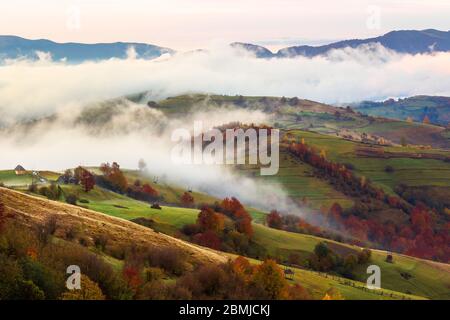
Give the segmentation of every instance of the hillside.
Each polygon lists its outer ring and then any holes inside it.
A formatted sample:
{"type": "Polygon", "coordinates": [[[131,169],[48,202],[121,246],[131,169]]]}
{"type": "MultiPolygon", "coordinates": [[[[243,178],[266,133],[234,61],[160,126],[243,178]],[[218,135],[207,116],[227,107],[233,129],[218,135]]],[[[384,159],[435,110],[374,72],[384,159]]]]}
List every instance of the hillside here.
{"type": "Polygon", "coordinates": [[[366,115],[402,120],[407,120],[417,122],[423,122],[427,118],[431,124],[434,124],[446,127],[450,124],[450,97],[430,96],[415,96],[397,100],[391,99],[381,102],[365,101],[351,105],[356,110],[366,115]]]}
{"type": "Polygon", "coordinates": [[[19,221],[27,225],[33,225],[41,223],[51,216],[57,216],[59,233],[77,226],[81,228],[84,235],[90,238],[101,235],[107,235],[112,244],[143,246],[145,247],[176,248],[180,249],[187,254],[194,263],[221,263],[227,260],[225,256],[211,250],[193,245],[172,237],[162,234],[128,221],[83,208],[60,203],[25,194],[5,188],[0,188],[0,199],[6,207],[8,214],[12,214],[15,220],[19,221]]]}
{"type": "Polygon", "coordinates": [[[350,108],[342,108],[304,99],[281,97],[265,97],[210,95],[195,94],[172,97],[156,102],[150,101],[145,101],[145,93],[127,97],[132,101],[147,103],[149,107],[163,111],[167,116],[180,118],[190,113],[204,111],[212,111],[220,108],[227,110],[243,109],[247,111],[260,111],[266,113],[269,117],[268,121],[275,127],[282,129],[301,129],[341,137],[348,140],[361,141],[378,144],[399,145],[404,141],[409,144],[430,146],[434,148],[450,148],[450,136],[445,128],[429,124],[416,123],[366,115],[350,108]]]}
{"type": "MultiPolygon", "coordinates": [[[[187,253],[194,263],[219,263],[227,260],[227,256],[209,249],[196,246],[124,220],[113,217],[114,213],[107,215],[73,206],[43,199],[2,188],[0,199],[6,205],[8,212],[13,213],[15,219],[29,225],[38,223],[53,215],[58,215],[58,234],[74,225],[82,225],[84,236],[93,237],[101,233],[108,236],[112,243],[133,244],[140,246],[176,247],[187,253]]],[[[383,282],[383,297],[379,293],[362,290],[366,275],[363,267],[356,282],[337,276],[332,276],[308,270],[294,268],[296,274],[294,280],[312,292],[314,297],[320,299],[330,286],[338,288],[347,299],[398,299],[426,297],[431,298],[445,298],[445,291],[441,286],[446,286],[449,282],[448,266],[394,254],[395,265],[384,263],[386,252],[378,251],[374,253],[374,262],[383,266],[383,272],[388,272],[388,281],[383,282]],[[399,276],[402,271],[408,271],[414,278],[408,281],[399,276]],[[401,285],[402,291],[396,288],[401,285]]],[[[255,224],[255,241],[266,247],[271,252],[285,256],[292,252],[310,254],[318,242],[326,241],[333,244],[342,250],[361,250],[357,247],[350,246],[311,236],[296,234],[268,228],[261,225],[255,224]]],[[[194,222],[197,216],[198,210],[178,208],[170,212],[163,211],[153,215],[151,208],[147,213],[142,212],[138,215],[142,217],[151,217],[158,221],[165,215],[170,215],[164,218],[171,225],[178,228],[184,224],[194,222]]],[[[127,220],[135,216],[125,216],[127,220]]]]}

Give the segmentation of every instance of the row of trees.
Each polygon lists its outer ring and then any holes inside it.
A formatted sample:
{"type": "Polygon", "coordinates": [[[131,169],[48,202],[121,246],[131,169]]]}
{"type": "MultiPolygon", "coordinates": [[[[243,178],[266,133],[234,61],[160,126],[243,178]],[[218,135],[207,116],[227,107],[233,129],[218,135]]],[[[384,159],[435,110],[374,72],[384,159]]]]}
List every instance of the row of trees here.
{"type": "Polygon", "coordinates": [[[365,265],[371,260],[371,251],[367,249],[364,249],[356,253],[351,253],[344,256],[339,255],[329,248],[327,244],[322,242],[317,244],[313,252],[308,259],[308,266],[314,270],[324,272],[332,272],[354,280],[353,270],[359,265],[365,265]]]}
{"type": "Polygon", "coordinates": [[[431,259],[448,262],[450,258],[450,248],[444,243],[449,243],[450,238],[450,223],[437,223],[437,213],[418,201],[413,205],[399,197],[385,194],[382,189],[374,187],[370,181],[364,177],[358,177],[342,164],[332,162],[302,141],[301,143],[291,143],[288,148],[291,153],[302,161],[312,165],[316,170],[316,176],[328,180],[336,189],[347,195],[356,199],[355,204],[352,208],[345,210],[337,203],[322,215],[315,215],[311,219],[312,224],[320,225],[324,228],[343,232],[357,239],[356,244],[365,245],[369,241],[377,244],[382,248],[396,251],[423,258],[431,259]],[[388,211],[390,215],[404,216],[405,214],[409,216],[409,224],[397,225],[388,220],[383,222],[378,218],[379,212],[388,211]]]}

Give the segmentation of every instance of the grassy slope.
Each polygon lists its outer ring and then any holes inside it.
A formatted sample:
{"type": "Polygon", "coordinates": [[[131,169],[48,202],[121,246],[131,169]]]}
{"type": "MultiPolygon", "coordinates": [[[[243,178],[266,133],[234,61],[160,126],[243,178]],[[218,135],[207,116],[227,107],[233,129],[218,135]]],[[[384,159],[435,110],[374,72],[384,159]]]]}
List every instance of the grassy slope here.
{"type": "MultiPolygon", "coordinates": [[[[380,158],[372,158],[358,157],[355,150],[364,144],[353,142],[326,135],[310,132],[298,130],[291,131],[298,139],[304,138],[307,144],[314,146],[319,150],[325,150],[328,158],[333,161],[344,163],[351,163],[355,168],[355,172],[360,175],[369,178],[375,183],[381,186],[388,192],[392,193],[395,186],[400,183],[413,186],[424,185],[433,185],[450,187],[450,164],[439,160],[427,159],[395,158],[388,159],[380,158]],[[385,168],[388,164],[394,168],[394,173],[386,173],[385,168]]],[[[441,150],[421,150],[413,148],[395,147],[386,147],[385,150],[392,152],[425,152],[443,154],[450,156],[450,152],[441,150]]]]}
{"type": "MultiPolygon", "coordinates": [[[[443,271],[428,262],[413,258],[394,254],[394,264],[385,263],[386,252],[373,252],[373,263],[379,265],[382,270],[382,287],[388,289],[399,291],[403,293],[409,292],[416,295],[432,298],[450,298],[450,294],[446,286],[450,285],[450,270],[443,271]],[[400,272],[406,272],[414,277],[407,281],[401,277],[400,272]]],[[[87,207],[94,210],[129,220],[139,217],[151,218],[157,222],[159,230],[173,235],[176,230],[186,224],[195,222],[198,214],[198,210],[185,208],[165,207],[161,210],[151,209],[148,204],[141,202],[97,188],[85,195],[81,190],[80,196],[90,201],[87,207]],[[122,206],[127,208],[119,208],[114,205],[122,206]]],[[[254,238],[256,242],[266,248],[270,254],[286,258],[292,253],[298,253],[305,259],[314,249],[315,245],[322,241],[327,241],[345,249],[359,250],[358,247],[339,243],[308,235],[297,234],[269,228],[260,224],[254,224],[255,233],[254,238]]],[[[365,268],[357,271],[358,280],[365,281],[366,277],[365,268]]],[[[302,279],[301,280],[315,282],[311,280],[302,279]]]]}
{"type": "Polygon", "coordinates": [[[410,117],[417,122],[422,122],[424,115],[428,115],[431,121],[446,126],[450,120],[450,98],[446,97],[430,96],[415,96],[409,98],[397,100],[399,101],[390,100],[383,102],[365,102],[355,105],[355,108],[362,113],[374,116],[380,116],[395,119],[404,120],[410,117]]]}
{"type": "MultiPolygon", "coordinates": [[[[369,290],[365,288],[365,282],[350,280],[340,277],[314,271],[290,267],[295,273],[294,278],[288,282],[293,283],[297,283],[308,289],[314,299],[322,299],[325,293],[329,288],[333,287],[339,290],[345,299],[352,300],[377,300],[420,299],[424,299],[424,297],[404,293],[384,288],[380,290],[369,290]]],[[[250,259],[251,262],[257,264],[261,262],[258,260],[250,259]]]]}
{"type": "Polygon", "coordinates": [[[328,183],[313,176],[314,168],[307,164],[300,162],[285,152],[281,151],[280,156],[280,169],[276,176],[259,176],[259,169],[244,167],[240,168],[242,174],[247,175],[251,175],[255,181],[261,183],[269,185],[275,188],[281,188],[292,198],[301,201],[306,197],[308,206],[314,209],[318,209],[322,206],[330,207],[333,203],[337,202],[344,208],[350,208],[353,204],[353,200],[342,193],[336,190],[328,183]]]}
{"type": "MultiPolygon", "coordinates": [[[[283,99],[279,97],[251,97],[191,94],[172,97],[159,101],[156,107],[170,116],[182,116],[196,109],[212,109],[220,107],[237,108],[244,108],[248,110],[260,110],[274,116],[273,121],[276,127],[287,129],[306,129],[320,133],[335,134],[344,129],[356,132],[363,132],[375,134],[386,138],[396,143],[400,143],[401,137],[405,137],[409,143],[449,148],[450,142],[447,131],[442,127],[409,122],[370,117],[354,112],[347,112],[346,110],[317,102],[299,99],[294,103],[289,99],[283,99]],[[336,117],[336,111],[339,111],[340,115],[336,117]]],[[[399,119],[404,121],[406,117],[399,119]]]]}
{"type": "MultiPolygon", "coordinates": [[[[87,208],[128,220],[140,217],[150,218],[156,221],[160,231],[174,234],[176,230],[186,224],[196,222],[198,210],[185,208],[165,207],[161,210],[151,209],[148,204],[141,202],[97,188],[85,195],[81,190],[81,197],[90,201],[87,208]],[[127,208],[119,208],[114,205],[122,206],[127,208]]],[[[435,275],[437,271],[431,266],[419,264],[418,259],[410,258],[402,258],[402,265],[382,263],[385,255],[374,252],[374,262],[382,267],[382,276],[387,272],[390,280],[382,282],[383,288],[400,291],[405,294],[406,290],[414,294],[432,298],[444,294],[442,286],[446,283],[450,283],[450,277],[448,273],[442,273],[448,277],[434,282],[427,278],[423,278],[421,274],[435,275]],[[407,271],[413,275],[413,280],[405,281],[400,275],[399,271],[407,271]],[[421,266],[416,270],[411,270],[417,265],[421,266]],[[402,290],[397,290],[397,285],[401,285],[402,290]],[[384,264],[383,268],[380,264],[384,264]]],[[[293,233],[272,229],[259,224],[254,224],[255,234],[254,238],[257,243],[265,247],[273,255],[288,257],[290,253],[300,253],[302,257],[306,258],[308,254],[312,252],[316,244],[326,240],[312,236],[293,233]]],[[[343,284],[343,280],[333,280],[311,271],[299,270],[296,274],[296,280],[315,293],[317,297],[331,286],[336,286],[349,299],[378,299],[384,297],[343,284]]],[[[361,270],[359,280],[365,281],[365,270],[361,270]]],[[[348,247],[346,245],[335,243],[339,246],[348,247]]],[[[393,257],[397,261],[397,254],[393,257]]]]}
{"type": "MultiPolygon", "coordinates": [[[[371,264],[376,264],[381,268],[382,284],[383,288],[394,290],[405,293],[409,292],[416,295],[437,299],[450,299],[450,265],[439,264],[415,258],[397,254],[393,254],[394,260],[393,264],[385,262],[386,252],[380,251],[373,251],[371,264]],[[401,276],[400,272],[407,272],[412,275],[412,279],[406,280],[401,276]]],[[[325,241],[333,245],[333,250],[360,250],[358,246],[353,246],[332,241],[313,236],[287,232],[273,229],[260,225],[255,225],[255,241],[267,248],[274,255],[287,257],[291,253],[298,253],[301,257],[306,258],[314,249],[315,245],[322,241],[325,241]]],[[[364,282],[367,278],[366,269],[367,266],[361,266],[356,271],[357,280],[364,282]]]]}
{"type": "MultiPolygon", "coordinates": [[[[87,208],[107,214],[129,220],[139,217],[145,217],[154,219],[161,231],[173,234],[184,224],[196,222],[198,210],[185,208],[165,207],[161,210],[150,209],[149,205],[97,187],[86,195],[78,186],[63,186],[66,192],[78,193],[80,198],[89,200],[89,204],[84,204],[87,208]]],[[[404,293],[407,291],[417,295],[432,298],[449,298],[447,285],[450,285],[450,270],[443,271],[433,265],[414,258],[394,255],[395,264],[384,263],[385,253],[374,252],[373,262],[382,268],[382,288],[400,291],[404,293]],[[400,272],[408,271],[414,277],[407,281],[400,276],[400,272]]],[[[273,255],[288,257],[290,253],[299,253],[305,259],[318,242],[327,240],[307,235],[286,232],[269,228],[259,224],[254,224],[255,234],[254,238],[257,243],[263,246],[273,255]]],[[[342,284],[343,280],[334,280],[306,270],[299,270],[296,274],[296,279],[306,287],[314,292],[318,296],[333,285],[339,288],[346,298],[352,298],[367,299],[384,297],[342,284]]],[[[365,281],[366,276],[364,268],[358,272],[358,280],[365,281]]],[[[355,250],[356,247],[335,243],[338,246],[355,250]]]]}

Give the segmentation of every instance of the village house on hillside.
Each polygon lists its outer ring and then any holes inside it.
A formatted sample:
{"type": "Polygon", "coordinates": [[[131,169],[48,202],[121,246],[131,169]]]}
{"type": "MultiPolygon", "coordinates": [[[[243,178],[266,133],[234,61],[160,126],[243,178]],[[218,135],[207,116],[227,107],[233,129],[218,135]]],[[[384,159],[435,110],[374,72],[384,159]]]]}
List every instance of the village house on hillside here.
{"type": "Polygon", "coordinates": [[[16,175],[22,175],[27,173],[27,172],[23,166],[19,165],[18,164],[14,170],[16,175]]]}

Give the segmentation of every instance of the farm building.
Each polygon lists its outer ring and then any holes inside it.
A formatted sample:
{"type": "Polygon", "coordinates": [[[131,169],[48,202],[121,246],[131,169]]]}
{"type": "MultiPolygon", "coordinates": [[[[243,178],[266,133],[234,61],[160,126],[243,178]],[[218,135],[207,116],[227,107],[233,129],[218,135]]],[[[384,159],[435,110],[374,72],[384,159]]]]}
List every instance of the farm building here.
{"type": "Polygon", "coordinates": [[[15,169],[14,170],[16,175],[22,175],[27,173],[24,167],[20,165],[17,165],[15,169]]]}

